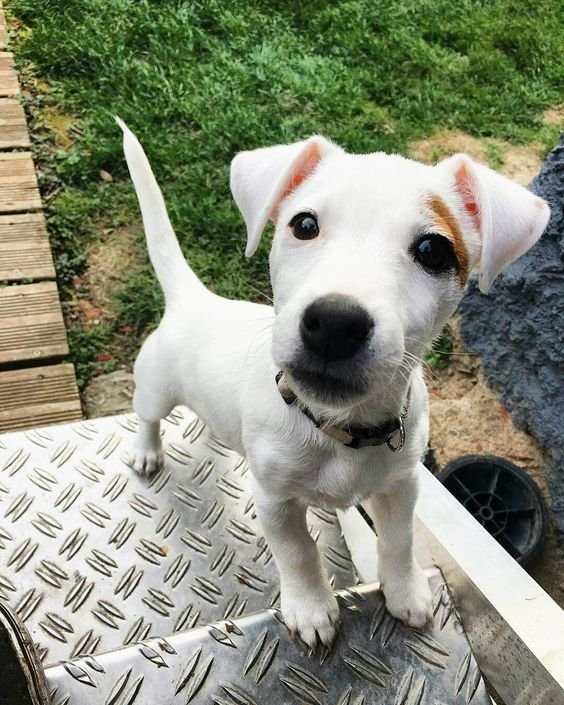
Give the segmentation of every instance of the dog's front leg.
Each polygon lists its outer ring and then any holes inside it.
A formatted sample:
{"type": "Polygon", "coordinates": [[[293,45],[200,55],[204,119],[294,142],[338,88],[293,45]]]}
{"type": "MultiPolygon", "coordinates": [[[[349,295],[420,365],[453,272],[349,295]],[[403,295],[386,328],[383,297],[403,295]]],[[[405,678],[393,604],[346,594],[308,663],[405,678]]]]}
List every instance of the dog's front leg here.
{"type": "Polygon", "coordinates": [[[394,484],[392,489],[384,493],[372,494],[364,504],[375,525],[378,537],[378,572],[388,611],[394,616],[413,627],[421,627],[432,620],[432,595],[427,578],[415,558],[413,548],[414,508],[417,496],[417,482],[414,476],[394,484]]]}
{"type": "Polygon", "coordinates": [[[280,577],[282,617],[292,635],[297,633],[308,646],[315,649],[318,639],[329,648],[334,640],[339,622],[339,608],[323,567],[317,546],[308,531],[306,519],[307,507],[294,500],[279,501],[281,499],[271,498],[255,483],[254,488],[255,507],[267,541],[276,561],[280,577]]]}
{"type": "Polygon", "coordinates": [[[131,463],[135,471],[142,475],[151,475],[162,467],[164,462],[162,443],[160,436],[160,421],[152,422],[146,421],[140,418],[138,430],[134,442],[134,452],[131,458],[131,463]]]}

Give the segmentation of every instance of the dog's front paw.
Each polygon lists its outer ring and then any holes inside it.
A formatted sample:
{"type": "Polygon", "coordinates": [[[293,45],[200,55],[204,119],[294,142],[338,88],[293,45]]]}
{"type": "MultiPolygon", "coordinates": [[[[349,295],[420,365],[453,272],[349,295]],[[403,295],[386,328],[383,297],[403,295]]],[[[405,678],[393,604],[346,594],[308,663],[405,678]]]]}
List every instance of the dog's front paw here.
{"type": "Polygon", "coordinates": [[[388,612],[410,627],[420,628],[433,621],[432,603],[432,595],[428,580],[424,573],[419,566],[415,565],[408,575],[381,575],[381,585],[385,598],[388,612]]]}
{"type": "Polygon", "coordinates": [[[340,621],[339,614],[339,607],[335,597],[328,585],[326,590],[315,592],[310,591],[296,592],[289,592],[282,589],[281,604],[281,610],[284,621],[293,637],[297,634],[311,649],[315,649],[319,640],[325,646],[330,647],[334,641],[340,621]]]}
{"type": "Polygon", "coordinates": [[[130,465],[136,472],[143,476],[150,476],[162,468],[164,464],[164,456],[162,448],[139,448],[135,447],[130,458],[130,465]]]}

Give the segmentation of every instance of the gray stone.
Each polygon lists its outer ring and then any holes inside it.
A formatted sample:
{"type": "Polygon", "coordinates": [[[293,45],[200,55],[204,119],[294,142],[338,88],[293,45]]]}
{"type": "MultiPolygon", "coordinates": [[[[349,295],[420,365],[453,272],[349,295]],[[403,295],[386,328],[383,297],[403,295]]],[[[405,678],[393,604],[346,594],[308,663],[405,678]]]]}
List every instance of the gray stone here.
{"type": "Polygon", "coordinates": [[[560,531],[564,533],[564,319],[564,138],[548,156],[539,174],[529,187],[533,192],[547,200],[551,208],[551,217],[548,228],[538,243],[499,277],[488,296],[480,294],[475,279],[471,283],[461,305],[461,334],[466,347],[482,356],[484,372],[489,383],[498,390],[515,423],[535,436],[547,452],[547,475],[552,501],[553,516],[560,531]]]}
{"type": "Polygon", "coordinates": [[[132,402],[134,386],[133,374],[124,370],[118,370],[111,373],[97,376],[90,381],[84,392],[83,397],[88,418],[93,418],[131,412],[132,408],[132,402]]]}

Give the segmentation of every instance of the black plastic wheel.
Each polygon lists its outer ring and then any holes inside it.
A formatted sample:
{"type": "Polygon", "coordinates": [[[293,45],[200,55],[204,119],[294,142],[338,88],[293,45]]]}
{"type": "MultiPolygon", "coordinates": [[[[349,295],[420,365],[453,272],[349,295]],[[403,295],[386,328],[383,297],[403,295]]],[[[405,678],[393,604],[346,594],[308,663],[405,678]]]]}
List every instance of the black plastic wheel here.
{"type": "Polygon", "coordinates": [[[437,477],[451,493],[501,545],[511,555],[524,567],[530,566],[541,551],[547,538],[548,528],[548,513],[544,499],[536,483],[522,470],[507,460],[494,456],[482,456],[472,455],[459,458],[447,464],[437,477]]]}
{"type": "Polygon", "coordinates": [[[26,628],[19,618],[8,605],[0,602],[0,652],[3,656],[0,660],[0,702],[4,705],[48,705],[51,701],[48,688],[40,658],[30,635],[26,628]]]}

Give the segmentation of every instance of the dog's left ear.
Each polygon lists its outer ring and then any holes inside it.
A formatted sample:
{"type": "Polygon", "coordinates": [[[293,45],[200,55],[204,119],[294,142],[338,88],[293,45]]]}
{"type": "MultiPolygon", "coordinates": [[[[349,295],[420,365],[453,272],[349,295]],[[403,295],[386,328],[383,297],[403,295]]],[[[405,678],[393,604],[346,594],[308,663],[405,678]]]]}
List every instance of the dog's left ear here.
{"type": "Polygon", "coordinates": [[[233,196],[244,218],[248,235],[246,251],[247,258],[252,256],[257,248],[263,231],[270,218],[275,218],[281,201],[299,186],[314,170],[322,159],[330,152],[341,150],[321,136],[313,136],[307,140],[287,145],[281,145],[242,152],[236,155],[231,164],[231,174],[230,183],[233,196]]]}
{"type": "Polygon", "coordinates": [[[452,187],[481,238],[481,250],[479,268],[479,289],[486,294],[495,279],[502,270],[532,247],[541,236],[549,220],[550,212],[547,203],[523,187],[490,169],[473,161],[466,154],[457,154],[439,163],[438,168],[448,170],[452,187]]]}

